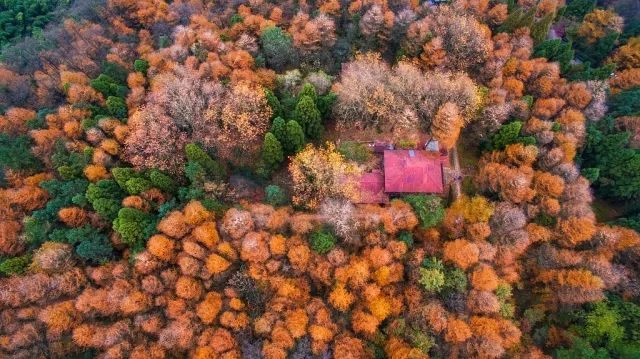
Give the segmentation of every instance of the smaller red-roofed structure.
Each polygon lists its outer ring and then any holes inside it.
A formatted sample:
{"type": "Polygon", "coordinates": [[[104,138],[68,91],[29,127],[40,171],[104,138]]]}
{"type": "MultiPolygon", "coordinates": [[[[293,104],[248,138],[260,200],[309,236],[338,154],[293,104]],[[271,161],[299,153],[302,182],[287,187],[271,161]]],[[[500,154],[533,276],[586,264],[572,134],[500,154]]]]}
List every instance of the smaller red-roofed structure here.
{"type": "Polygon", "coordinates": [[[443,166],[448,160],[447,156],[443,156],[436,152],[417,150],[388,150],[384,152],[384,189],[385,193],[440,193],[444,192],[444,183],[443,166]]]}
{"type": "Polygon", "coordinates": [[[359,189],[360,191],[357,203],[367,204],[384,203],[389,203],[389,197],[384,190],[384,174],[380,170],[362,174],[359,180],[359,189]]]}

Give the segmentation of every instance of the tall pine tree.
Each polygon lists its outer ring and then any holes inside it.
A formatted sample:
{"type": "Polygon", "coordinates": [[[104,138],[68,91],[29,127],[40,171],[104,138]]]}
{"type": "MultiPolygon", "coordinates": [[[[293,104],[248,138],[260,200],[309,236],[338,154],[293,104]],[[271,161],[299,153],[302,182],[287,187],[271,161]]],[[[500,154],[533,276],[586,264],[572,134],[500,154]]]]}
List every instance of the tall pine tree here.
{"type": "Polygon", "coordinates": [[[294,120],[289,120],[286,125],[286,139],[282,144],[284,149],[287,154],[294,154],[301,150],[304,146],[305,142],[305,137],[304,132],[301,126],[294,120]]]}
{"type": "Polygon", "coordinates": [[[284,158],[282,147],[280,143],[272,133],[267,132],[264,139],[262,153],[262,159],[265,165],[269,170],[273,170],[277,168],[283,160],[284,158]]]}
{"type": "Polygon", "coordinates": [[[321,115],[312,97],[305,95],[299,98],[299,100],[296,106],[294,113],[295,120],[300,124],[303,129],[306,136],[311,139],[319,139],[323,131],[323,126],[321,122],[321,115]]]}
{"type": "Polygon", "coordinates": [[[275,136],[278,141],[282,144],[286,141],[286,121],[281,117],[276,117],[273,121],[270,131],[275,136]]]}

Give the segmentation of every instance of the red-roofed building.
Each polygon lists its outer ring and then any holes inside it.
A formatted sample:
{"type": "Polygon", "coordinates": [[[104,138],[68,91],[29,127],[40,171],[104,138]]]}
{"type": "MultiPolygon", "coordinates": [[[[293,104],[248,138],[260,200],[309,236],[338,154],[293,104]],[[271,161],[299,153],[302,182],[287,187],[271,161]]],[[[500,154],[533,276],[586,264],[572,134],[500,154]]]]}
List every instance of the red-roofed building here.
{"type": "Polygon", "coordinates": [[[369,173],[365,173],[360,177],[359,186],[360,193],[357,203],[371,204],[380,203],[389,203],[389,197],[384,190],[384,174],[379,170],[377,171],[373,171],[369,173]]]}
{"type": "Polygon", "coordinates": [[[384,193],[440,193],[444,192],[444,179],[443,166],[448,160],[447,156],[440,155],[440,153],[420,150],[388,150],[384,152],[384,193]]]}

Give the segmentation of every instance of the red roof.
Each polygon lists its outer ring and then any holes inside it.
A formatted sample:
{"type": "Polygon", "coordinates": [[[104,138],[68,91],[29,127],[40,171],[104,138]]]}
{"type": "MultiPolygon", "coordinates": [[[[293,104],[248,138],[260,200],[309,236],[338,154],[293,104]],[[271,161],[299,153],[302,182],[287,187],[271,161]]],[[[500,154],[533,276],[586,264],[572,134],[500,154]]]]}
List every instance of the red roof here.
{"type": "Polygon", "coordinates": [[[447,158],[439,155],[420,150],[388,150],[384,152],[384,184],[385,192],[390,193],[442,193],[444,189],[442,164],[446,162],[447,158]]]}
{"type": "Polygon", "coordinates": [[[380,171],[373,171],[375,172],[366,173],[361,176],[359,182],[360,195],[357,203],[366,203],[370,204],[377,203],[388,203],[389,197],[384,192],[384,174],[380,171]]]}

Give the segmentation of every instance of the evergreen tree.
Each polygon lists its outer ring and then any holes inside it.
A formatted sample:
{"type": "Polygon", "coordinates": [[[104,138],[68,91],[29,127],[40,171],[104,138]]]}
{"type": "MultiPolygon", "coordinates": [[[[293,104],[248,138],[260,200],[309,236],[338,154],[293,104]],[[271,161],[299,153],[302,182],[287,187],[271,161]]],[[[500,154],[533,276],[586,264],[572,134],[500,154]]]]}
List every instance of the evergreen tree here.
{"type": "Polygon", "coordinates": [[[276,117],[273,121],[270,131],[276,138],[280,143],[284,145],[284,143],[286,140],[287,135],[286,128],[286,121],[281,117],[276,117]]]}
{"type": "Polygon", "coordinates": [[[293,46],[293,41],[290,35],[277,26],[272,26],[263,30],[260,36],[260,41],[266,61],[270,68],[272,68],[279,72],[285,69],[288,64],[295,62],[295,52],[293,46]]]}
{"type": "Polygon", "coordinates": [[[535,19],[536,7],[532,7],[532,8],[525,12],[524,8],[519,8],[512,12],[501,26],[498,28],[496,32],[504,32],[511,33],[517,29],[526,27],[527,28],[531,28],[535,19]]]}
{"type": "Polygon", "coordinates": [[[570,81],[577,81],[600,80],[608,80],[612,75],[615,71],[616,67],[616,63],[607,64],[596,68],[592,68],[589,63],[584,64],[580,64],[569,66],[569,70],[567,71],[566,76],[570,81]]]}
{"type": "Polygon", "coordinates": [[[640,150],[628,148],[629,132],[616,132],[613,118],[609,117],[600,121],[597,125],[592,124],[587,127],[587,138],[580,157],[582,168],[588,169],[597,168],[599,175],[593,185],[602,196],[620,200],[626,200],[640,197],[640,150]]]}
{"type": "Polygon", "coordinates": [[[557,61],[560,65],[561,71],[564,73],[569,70],[571,61],[574,57],[574,52],[572,48],[572,44],[569,42],[564,42],[560,39],[553,39],[544,41],[535,46],[533,54],[534,57],[542,57],[546,58],[550,61],[557,61]]]}
{"type": "Polygon", "coordinates": [[[135,169],[126,167],[115,167],[117,168],[112,168],[111,172],[113,177],[118,185],[123,189],[127,190],[126,183],[127,181],[133,178],[138,178],[142,176],[136,172],[135,169]]]}
{"type": "Polygon", "coordinates": [[[420,221],[422,228],[426,228],[435,226],[443,220],[444,216],[444,209],[441,198],[434,195],[415,194],[403,197],[404,201],[410,204],[420,221]]]}
{"type": "Polygon", "coordinates": [[[305,83],[302,89],[298,95],[298,99],[300,99],[304,96],[308,96],[311,97],[315,104],[316,102],[317,104],[318,98],[315,88],[312,84],[308,83],[305,83]]]}
{"type": "Polygon", "coordinates": [[[289,120],[286,125],[286,140],[282,144],[284,149],[287,154],[294,154],[301,150],[304,146],[305,142],[305,138],[304,131],[297,121],[293,120],[289,120]]]}
{"type": "Polygon", "coordinates": [[[146,75],[147,71],[149,67],[150,66],[148,61],[146,60],[140,59],[136,59],[134,62],[134,69],[136,72],[140,72],[146,75]]]}
{"type": "Polygon", "coordinates": [[[640,87],[636,87],[629,90],[623,91],[609,97],[609,107],[611,115],[615,117],[628,116],[636,116],[640,114],[640,87]]]}
{"type": "Polygon", "coordinates": [[[168,175],[156,169],[152,169],[149,173],[149,179],[154,187],[166,192],[174,192],[176,188],[176,184],[174,180],[168,175]]]}
{"type": "Polygon", "coordinates": [[[294,112],[295,119],[302,127],[306,136],[311,139],[319,139],[323,131],[323,127],[321,121],[321,115],[312,98],[307,95],[300,97],[294,112]]]}
{"type": "Polygon", "coordinates": [[[101,74],[95,79],[90,81],[90,86],[107,97],[109,96],[124,97],[128,94],[128,88],[122,84],[118,82],[111,77],[105,74],[101,74]]]}
{"type": "Polygon", "coordinates": [[[197,145],[192,143],[193,144],[187,144],[185,147],[186,156],[189,162],[194,162],[199,164],[205,170],[206,174],[210,176],[214,179],[219,180],[226,178],[226,172],[224,168],[216,161],[197,145]]]}
{"type": "Polygon", "coordinates": [[[148,227],[153,223],[151,215],[134,208],[123,207],[119,210],[117,218],[113,222],[113,228],[120,236],[122,241],[132,247],[142,245],[144,240],[150,235],[148,227]]]}
{"type": "Polygon", "coordinates": [[[262,152],[262,159],[269,170],[276,169],[283,160],[283,152],[282,147],[280,143],[272,133],[268,132],[265,135],[262,152]]]}
{"type": "Polygon", "coordinates": [[[112,220],[116,217],[118,212],[121,207],[121,202],[126,194],[116,181],[109,179],[104,179],[94,183],[89,184],[86,191],[85,196],[87,200],[99,215],[106,219],[112,220]]]}
{"type": "Polygon", "coordinates": [[[112,258],[113,256],[113,248],[107,238],[103,236],[86,239],[81,242],[76,248],[76,252],[78,256],[89,262],[93,264],[99,264],[112,258]]]}
{"type": "Polygon", "coordinates": [[[571,0],[564,10],[564,16],[580,21],[583,19],[586,14],[591,12],[595,8],[596,4],[596,0],[571,0]]]}
{"type": "Polygon", "coordinates": [[[584,38],[577,36],[574,42],[574,47],[576,51],[576,57],[582,61],[598,67],[610,55],[618,40],[621,34],[613,32],[595,41],[595,44],[591,44],[584,38]]]}
{"type": "Polygon", "coordinates": [[[530,33],[533,40],[535,44],[539,44],[545,40],[547,36],[555,18],[555,13],[549,13],[541,19],[537,21],[531,26],[530,33]]]}
{"type": "Polygon", "coordinates": [[[275,207],[283,205],[287,203],[288,199],[286,194],[284,190],[280,187],[276,185],[270,185],[265,188],[265,202],[275,207]]]}
{"type": "Polygon", "coordinates": [[[504,125],[502,125],[498,132],[491,136],[490,144],[488,147],[489,150],[502,150],[508,145],[516,143],[522,143],[526,145],[532,144],[536,144],[535,138],[531,136],[522,136],[520,135],[523,124],[521,121],[514,121],[504,125]]]}
{"type": "Polygon", "coordinates": [[[327,119],[331,113],[332,108],[334,104],[337,100],[337,96],[334,92],[330,92],[322,96],[319,96],[316,102],[318,109],[320,112],[323,120],[327,119]]]}
{"type": "Polygon", "coordinates": [[[106,101],[106,105],[108,113],[112,116],[121,119],[126,117],[128,113],[127,105],[124,99],[120,97],[113,96],[109,96],[106,101]]]}
{"type": "Polygon", "coordinates": [[[265,89],[265,95],[269,106],[272,110],[272,119],[274,119],[283,116],[283,108],[279,100],[276,96],[271,90],[267,89],[265,89]]]}
{"type": "Polygon", "coordinates": [[[42,164],[39,159],[32,154],[31,149],[32,141],[30,137],[25,135],[11,136],[5,133],[0,133],[0,168],[7,167],[14,170],[37,170],[41,168],[42,164]]]}

